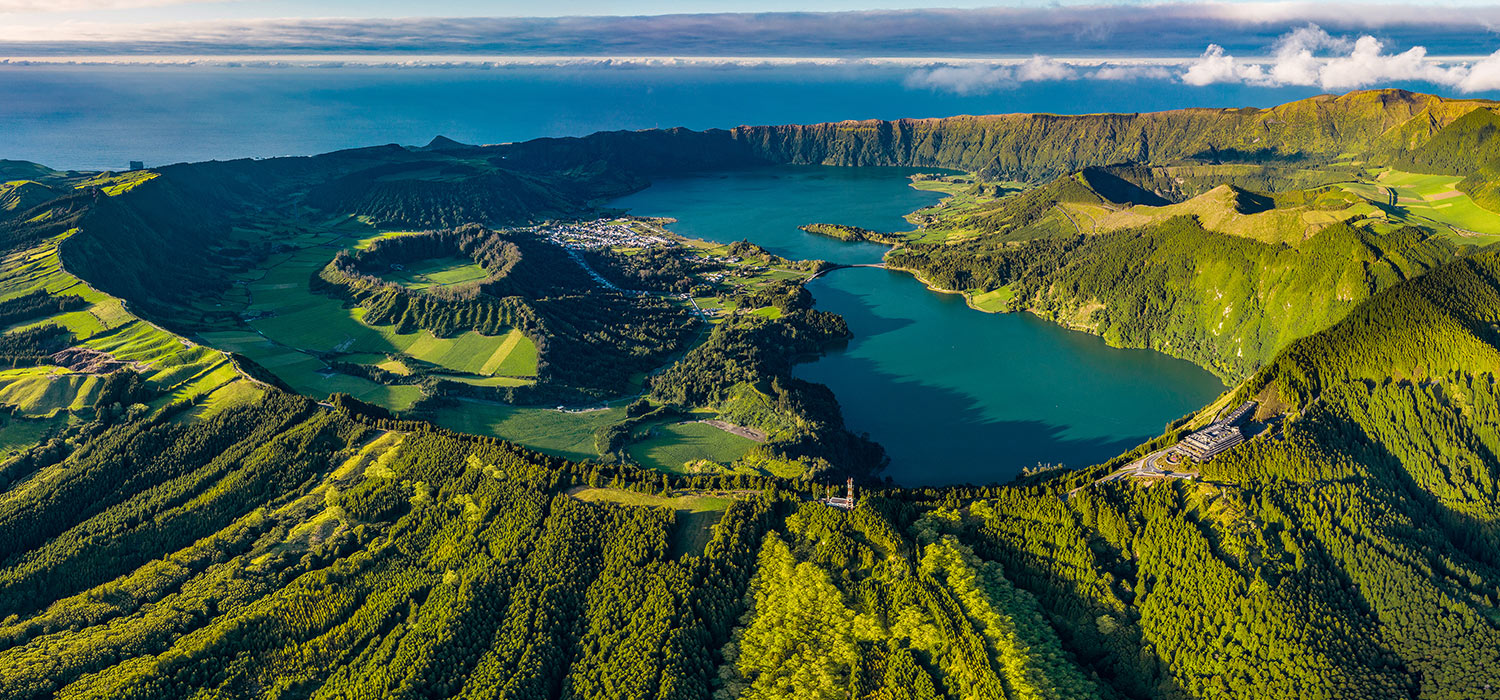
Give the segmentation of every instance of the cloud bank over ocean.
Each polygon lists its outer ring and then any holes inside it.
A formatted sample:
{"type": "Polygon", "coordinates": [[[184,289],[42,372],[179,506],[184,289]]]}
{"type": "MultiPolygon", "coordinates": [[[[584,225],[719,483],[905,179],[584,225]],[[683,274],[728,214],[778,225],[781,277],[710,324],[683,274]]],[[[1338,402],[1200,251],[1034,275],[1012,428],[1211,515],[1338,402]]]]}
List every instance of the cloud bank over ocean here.
{"type": "MultiPolygon", "coordinates": [[[[1332,92],[1393,83],[1422,83],[1467,93],[1500,91],[1500,6],[1249,3],[1176,3],[941,10],[733,13],[537,18],[269,18],[133,24],[69,21],[38,25],[0,21],[0,60],[9,65],[63,61],[90,63],[205,63],[215,65],[350,67],[481,67],[550,66],[621,69],[692,67],[750,69],[795,66],[835,66],[849,71],[900,68],[907,89],[975,96],[1012,90],[1023,84],[1070,81],[1169,81],[1191,86],[1315,87],[1332,92]]],[[[65,0],[119,6],[155,5],[172,0],[65,0]]],[[[39,0],[0,0],[0,17],[8,7],[30,8],[39,0]]]]}
{"type": "MultiPolygon", "coordinates": [[[[969,10],[907,10],[682,14],[640,16],[369,18],[268,18],[136,23],[77,20],[60,21],[21,16],[0,20],[0,55],[21,56],[76,54],[225,54],[301,52],[472,53],[514,56],[738,56],[857,57],[890,56],[1027,58],[1036,55],[1082,57],[1196,57],[1214,43],[1231,55],[1261,51],[1286,34],[1313,23],[1335,36],[1371,34],[1402,51],[1420,45],[1439,55],[1488,55],[1500,46],[1500,6],[1354,4],[1290,2],[1262,3],[1217,2],[1045,7],[1004,7],[969,10]]],[[[108,0],[126,4],[153,4],[152,0],[108,0]]]]}
{"type": "Polygon", "coordinates": [[[1014,65],[946,65],[917,70],[906,80],[909,87],[951,91],[957,94],[976,94],[1013,88],[1020,83],[1040,81],[1083,80],[1131,81],[1144,79],[1179,80],[1187,85],[1240,84],[1268,87],[1315,86],[1328,91],[1344,91],[1395,82],[1424,82],[1468,93],[1500,90],[1500,49],[1478,60],[1431,58],[1425,46],[1414,46],[1399,53],[1387,52],[1383,41],[1370,34],[1355,37],[1334,35],[1311,23],[1282,35],[1270,47],[1270,59],[1238,60],[1221,45],[1213,42],[1195,59],[1178,62],[1158,61],[1156,65],[1138,63],[1107,63],[1089,70],[1078,62],[1039,55],[1014,65]]]}

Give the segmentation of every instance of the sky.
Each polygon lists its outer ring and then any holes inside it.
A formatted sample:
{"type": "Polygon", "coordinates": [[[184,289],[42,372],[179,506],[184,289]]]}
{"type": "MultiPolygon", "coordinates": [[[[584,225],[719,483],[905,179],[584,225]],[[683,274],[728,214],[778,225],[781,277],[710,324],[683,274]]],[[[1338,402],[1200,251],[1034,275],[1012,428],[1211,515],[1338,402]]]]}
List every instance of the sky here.
{"type": "Polygon", "coordinates": [[[0,56],[13,64],[36,60],[133,61],[303,61],[335,66],[362,64],[439,66],[457,63],[574,62],[668,65],[675,61],[743,68],[788,61],[848,63],[904,61],[912,69],[909,87],[968,94],[994,91],[1032,81],[1171,79],[1188,85],[1317,86],[1330,91],[1414,81],[1468,93],[1500,90],[1500,5],[1457,0],[1395,4],[1332,2],[1158,2],[1107,0],[989,3],[954,0],[560,0],[552,2],[493,0],[0,0],[0,56]]]}

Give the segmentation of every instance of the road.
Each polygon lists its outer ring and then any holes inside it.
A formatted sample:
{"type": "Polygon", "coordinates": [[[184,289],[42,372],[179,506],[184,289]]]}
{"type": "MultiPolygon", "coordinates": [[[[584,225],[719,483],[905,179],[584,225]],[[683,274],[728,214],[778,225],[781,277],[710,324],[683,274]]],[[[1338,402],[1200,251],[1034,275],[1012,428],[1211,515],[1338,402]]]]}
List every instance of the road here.
{"type": "MultiPolygon", "coordinates": [[[[1149,454],[1124,466],[1117,470],[1091,483],[1099,484],[1131,478],[1142,479],[1165,479],[1169,478],[1195,480],[1199,478],[1199,471],[1180,471],[1179,469],[1187,464],[1187,456],[1183,454],[1183,461],[1175,465],[1170,464],[1165,461],[1168,454],[1178,450],[1173,446],[1149,454]]],[[[1064,498],[1068,498],[1090,484],[1086,484],[1068,492],[1064,498]]]]}

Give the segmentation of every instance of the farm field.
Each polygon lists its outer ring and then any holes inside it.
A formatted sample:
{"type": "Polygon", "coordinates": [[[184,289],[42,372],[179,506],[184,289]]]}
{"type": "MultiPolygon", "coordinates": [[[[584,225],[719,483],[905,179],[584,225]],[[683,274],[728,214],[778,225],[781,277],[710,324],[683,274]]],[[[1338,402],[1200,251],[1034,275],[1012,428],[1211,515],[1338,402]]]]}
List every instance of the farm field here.
{"type": "Polygon", "coordinates": [[[66,418],[32,419],[0,416],[0,459],[10,456],[38,442],[50,432],[66,423],[66,418]]]}
{"type": "Polygon", "coordinates": [[[973,294],[970,299],[972,305],[980,310],[988,312],[1004,312],[1014,293],[1008,285],[986,292],[973,294]]]}
{"type": "Polygon", "coordinates": [[[1455,188],[1462,178],[1455,176],[1430,175],[1383,169],[1376,177],[1376,184],[1354,183],[1341,185],[1345,190],[1370,200],[1382,209],[1394,214],[1393,218],[1399,221],[1409,217],[1419,217],[1453,229],[1453,234],[1460,242],[1470,242],[1480,245],[1500,241],[1500,214],[1482,208],[1467,195],[1455,188]],[[1394,205],[1390,204],[1392,194],[1396,195],[1394,205]]]}
{"type": "Polygon", "coordinates": [[[252,330],[211,331],[199,334],[206,343],[247,356],[299,391],[320,399],[336,391],[395,410],[407,410],[423,393],[417,385],[388,386],[363,378],[331,371],[314,353],[338,354],[346,362],[374,365],[403,376],[412,370],[408,365],[387,355],[401,355],[464,375],[482,375],[458,378],[489,386],[520,386],[531,382],[537,370],[536,344],[515,328],[501,335],[485,336],[473,331],[442,339],[425,330],[405,334],[397,333],[394,326],[373,327],[362,322],[365,309],[346,306],[342,300],[314,293],[307,284],[348,239],[342,232],[332,231],[321,234],[305,234],[294,239],[305,247],[271,260],[267,267],[242,275],[240,288],[246,291],[245,312],[255,317],[249,323],[252,330]]]}
{"type": "Polygon", "coordinates": [[[517,331],[497,336],[485,336],[475,332],[468,332],[449,338],[439,338],[427,331],[405,334],[397,333],[394,326],[370,326],[363,323],[364,308],[346,306],[342,300],[314,293],[307,288],[307,282],[333,255],[328,249],[319,247],[298,252],[269,270],[258,280],[248,285],[253,300],[247,311],[272,314],[251,322],[251,326],[273,341],[295,349],[323,352],[399,353],[455,371],[476,374],[534,375],[536,370],[536,349],[534,343],[517,331]]]}
{"type": "Polygon", "coordinates": [[[706,423],[698,422],[684,422],[655,427],[653,436],[632,444],[627,449],[628,454],[638,463],[645,467],[675,473],[686,472],[685,465],[696,460],[706,460],[722,464],[732,463],[756,444],[753,440],[729,433],[706,423]]]}

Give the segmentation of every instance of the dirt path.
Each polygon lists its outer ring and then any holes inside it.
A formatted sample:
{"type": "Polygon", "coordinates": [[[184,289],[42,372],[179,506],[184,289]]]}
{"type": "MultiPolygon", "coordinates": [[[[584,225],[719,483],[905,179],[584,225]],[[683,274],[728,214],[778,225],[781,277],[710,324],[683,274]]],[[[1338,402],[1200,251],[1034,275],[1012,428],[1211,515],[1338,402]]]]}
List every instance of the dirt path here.
{"type": "Polygon", "coordinates": [[[698,421],[735,435],[746,438],[758,443],[764,443],[768,436],[763,432],[755,429],[737,425],[720,420],[706,420],[702,421],[698,421]]]}

